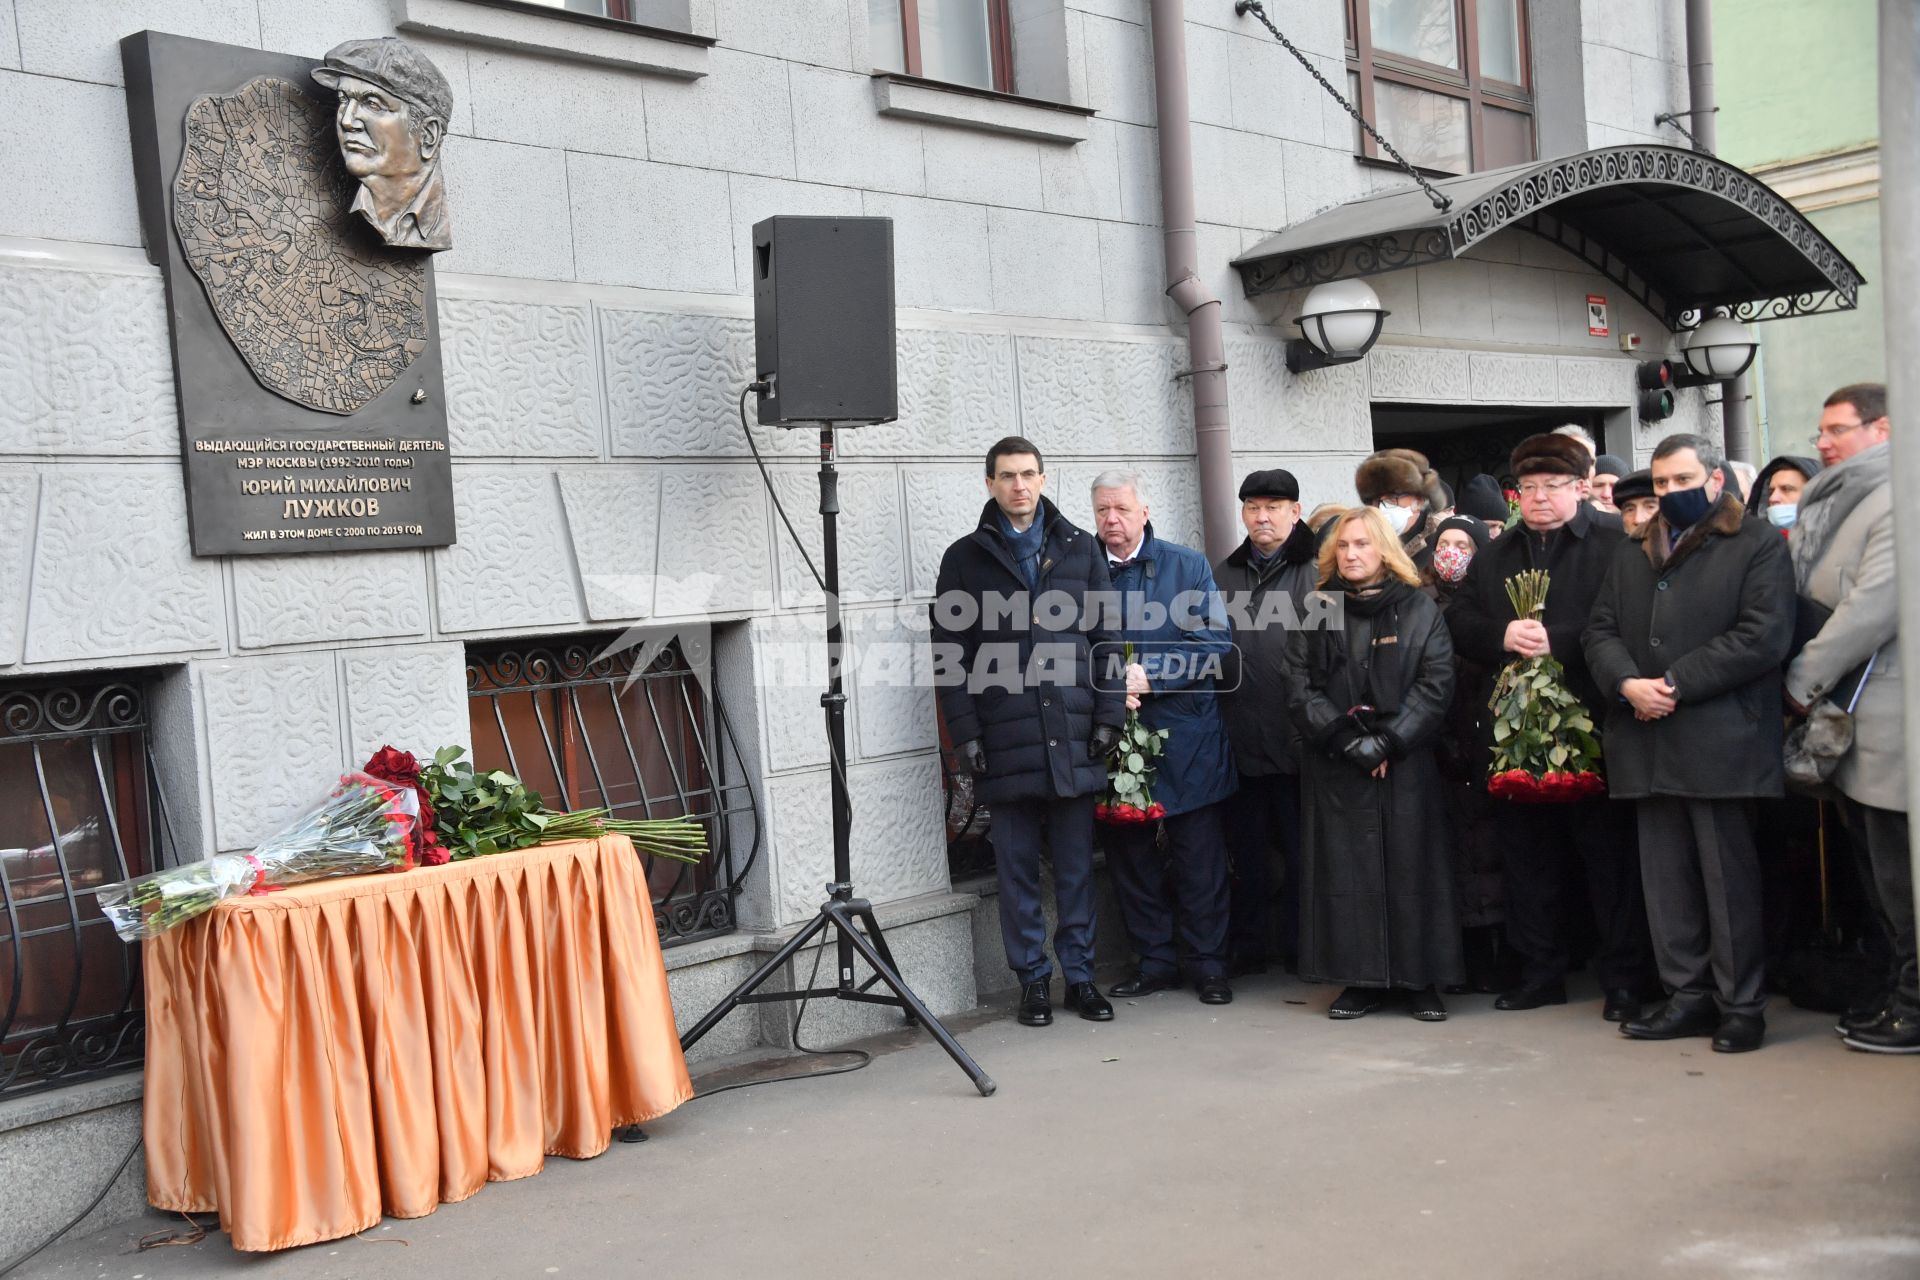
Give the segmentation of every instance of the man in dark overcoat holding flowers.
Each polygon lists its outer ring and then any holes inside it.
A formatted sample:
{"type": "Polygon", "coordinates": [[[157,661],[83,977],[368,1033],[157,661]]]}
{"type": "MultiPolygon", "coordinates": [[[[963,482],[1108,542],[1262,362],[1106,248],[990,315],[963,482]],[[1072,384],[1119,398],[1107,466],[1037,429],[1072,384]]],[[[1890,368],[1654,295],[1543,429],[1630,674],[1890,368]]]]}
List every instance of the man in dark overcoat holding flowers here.
{"type": "MultiPolygon", "coordinates": [[[[1512,662],[1548,653],[1565,667],[1567,685],[1599,726],[1607,705],[1589,673],[1581,639],[1615,550],[1625,539],[1617,523],[1604,521],[1580,495],[1593,461],[1580,440],[1563,434],[1536,434],[1517,444],[1508,463],[1520,492],[1521,524],[1474,558],[1446,616],[1457,651],[1487,673],[1483,687],[1472,695],[1484,706],[1500,669],[1512,662]],[[1507,580],[1529,569],[1550,574],[1544,613],[1539,618],[1517,619],[1506,591],[1507,580]]],[[[1596,796],[1553,805],[1494,800],[1503,864],[1508,942],[1523,960],[1520,984],[1496,998],[1496,1009],[1517,1010],[1565,1003],[1572,905],[1585,898],[1592,907],[1599,943],[1594,962],[1604,994],[1603,1017],[1623,1022],[1657,991],[1630,806],[1596,796]]],[[[1489,723],[1479,766],[1485,771],[1493,745],[1489,723]]]]}

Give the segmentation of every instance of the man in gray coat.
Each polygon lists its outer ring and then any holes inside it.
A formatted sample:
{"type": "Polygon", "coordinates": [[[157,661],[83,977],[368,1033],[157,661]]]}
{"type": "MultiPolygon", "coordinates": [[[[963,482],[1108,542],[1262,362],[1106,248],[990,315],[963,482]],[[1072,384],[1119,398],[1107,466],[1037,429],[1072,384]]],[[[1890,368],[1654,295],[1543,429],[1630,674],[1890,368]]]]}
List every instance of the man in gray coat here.
{"type": "Polygon", "coordinates": [[[1872,1007],[1843,1018],[1839,1030],[1851,1048],[1880,1053],[1920,1053],[1920,988],[1917,984],[1915,914],[1909,853],[1889,435],[1885,386],[1857,383],[1827,397],[1816,441],[1825,469],[1805,486],[1790,543],[1798,593],[1830,614],[1788,667],[1785,689],[1789,710],[1800,716],[1823,697],[1852,708],[1853,742],[1830,780],[1842,796],[1840,808],[1856,851],[1866,854],[1863,870],[1895,956],[1891,987],[1872,1007]]]}

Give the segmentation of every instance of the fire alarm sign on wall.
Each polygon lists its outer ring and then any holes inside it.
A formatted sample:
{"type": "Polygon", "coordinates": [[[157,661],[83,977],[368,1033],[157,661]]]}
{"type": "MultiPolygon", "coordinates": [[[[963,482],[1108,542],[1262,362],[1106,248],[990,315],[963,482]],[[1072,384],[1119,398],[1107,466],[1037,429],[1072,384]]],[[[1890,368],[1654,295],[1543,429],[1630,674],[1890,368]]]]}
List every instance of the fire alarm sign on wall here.
{"type": "Polygon", "coordinates": [[[1589,321],[1589,336],[1606,337],[1610,334],[1607,310],[1607,300],[1604,295],[1588,294],[1586,298],[1589,321]]]}

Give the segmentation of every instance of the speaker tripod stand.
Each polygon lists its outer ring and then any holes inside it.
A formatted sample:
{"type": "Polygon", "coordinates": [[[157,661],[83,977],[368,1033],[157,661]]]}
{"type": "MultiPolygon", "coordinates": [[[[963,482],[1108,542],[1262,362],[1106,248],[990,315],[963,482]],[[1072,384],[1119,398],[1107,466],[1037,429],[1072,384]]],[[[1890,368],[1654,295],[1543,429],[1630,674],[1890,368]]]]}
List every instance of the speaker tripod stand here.
{"type": "Polygon", "coordinates": [[[819,998],[899,1007],[926,1029],[969,1078],[982,1096],[992,1096],[997,1086],[917,996],[902,977],[869,901],[854,896],[850,864],[851,807],[846,775],[845,697],[842,672],[844,645],[840,608],[836,517],[839,513],[834,427],[824,424],[820,430],[820,505],[823,527],[823,585],[830,684],[822,698],[830,750],[834,849],[833,880],[827,886],[828,897],[814,918],[681,1037],[682,1050],[692,1047],[740,1004],[800,1001],[819,998]],[[837,981],[834,986],[769,992],[758,989],[818,936],[831,929],[835,936],[837,981]],[[871,976],[856,985],[854,963],[856,952],[872,970],[871,976]],[[884,983],[887,993],[872,990],[884,983]]]}

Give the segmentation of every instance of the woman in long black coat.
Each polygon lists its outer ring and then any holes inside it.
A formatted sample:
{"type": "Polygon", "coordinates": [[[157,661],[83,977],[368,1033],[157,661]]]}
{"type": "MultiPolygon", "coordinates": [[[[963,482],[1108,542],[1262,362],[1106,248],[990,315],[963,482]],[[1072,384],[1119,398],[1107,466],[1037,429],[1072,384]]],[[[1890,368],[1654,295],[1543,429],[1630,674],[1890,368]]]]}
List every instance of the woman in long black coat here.
{"type": "Polygon", "coordinates": [[[1361,508],[1341,514],[1320,555],[1322,590],[1338,594],[1345,626],[1296,631],[1287,648],[1284,675],[1289,710],[1307,741],[1302,761],[1303,865],[1300,974],[1307,979],[1345,985],[1328,1015],[1348,1019],[1374,1011],[1392,989],[1405,990],[1413,1017],[1436,1022],[1447,1016],[1437,988],[1464,980],[1443,787],[1436,759],[1455,684],[1452,644],[1437,603],[1419,589],[1420,576],[1377,511],[1361,508]]]}

